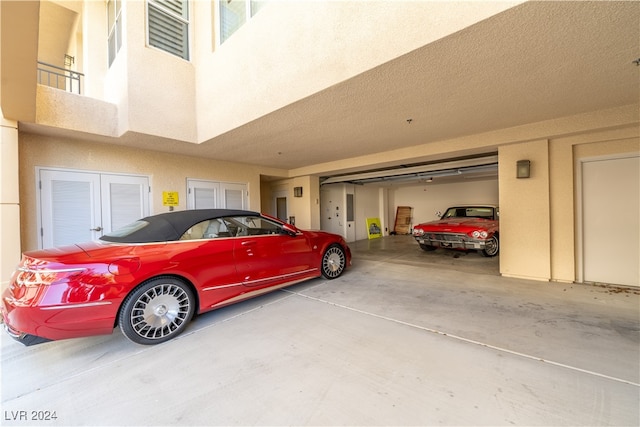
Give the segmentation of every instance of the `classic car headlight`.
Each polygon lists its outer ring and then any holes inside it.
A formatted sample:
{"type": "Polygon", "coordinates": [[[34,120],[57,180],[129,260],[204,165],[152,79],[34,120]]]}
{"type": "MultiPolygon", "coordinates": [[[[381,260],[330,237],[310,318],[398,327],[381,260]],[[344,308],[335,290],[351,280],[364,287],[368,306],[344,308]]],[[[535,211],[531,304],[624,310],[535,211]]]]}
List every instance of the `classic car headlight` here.
{"type": "Polygon", "coordinates": [[[413,234],[415,236],[422,236],[424,234],[424,230],[420,229],[415,229],[414,227],[413,234]]]}
{"type": "Polygon", "coordinates": [[[476,230],[472,232],[472,237],[478,239],[476,238],[480,238],[484,239],[487,238],[488,234],[486,231],[482,230],[476,230]]]}

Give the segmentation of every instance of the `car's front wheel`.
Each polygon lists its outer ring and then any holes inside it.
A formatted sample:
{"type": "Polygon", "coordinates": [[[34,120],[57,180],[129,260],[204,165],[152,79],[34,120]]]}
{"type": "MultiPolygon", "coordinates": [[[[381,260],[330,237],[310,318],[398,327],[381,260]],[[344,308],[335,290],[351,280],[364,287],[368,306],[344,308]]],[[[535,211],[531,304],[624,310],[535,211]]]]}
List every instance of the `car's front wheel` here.
{"type": "Polygon", "coordinates": [[[322,258],[321,270],[324,277],[328,279],[334,279],[341,275],[346,266],[346,255],[344,249],[336,244],[329,247],[325,252],[322,258]]]}
{"type": "Polygon", "coordinates": [[[498,237],[499,236],[495,235],[486,240],[485,248],[481,252],[483,256],[488,257],[493,257],[497,255],[499,251],[499,242],[498,237]]]}
{"type": "Polygon", "coordinates": [[[185,329],[195,310],[195,300],[191,288],[182,281],[172,277],[158,277],[140,285],[125,299],[119,317],[119,325],[124,335],[132,341],[139,344],[148,345],[161,343],[171,339],[178,335],[185,329]]]}

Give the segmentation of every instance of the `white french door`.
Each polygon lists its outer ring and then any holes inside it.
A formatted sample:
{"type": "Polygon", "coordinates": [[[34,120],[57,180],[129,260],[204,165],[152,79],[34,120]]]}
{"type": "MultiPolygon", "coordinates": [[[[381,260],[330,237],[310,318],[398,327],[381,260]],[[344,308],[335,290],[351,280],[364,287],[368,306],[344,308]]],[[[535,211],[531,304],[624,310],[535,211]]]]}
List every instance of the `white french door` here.
{"type": "Polygon", "coordinates": [[[247,209],[248,205],[248,193],[246,184],[232,183],[187,179],[188,198],[187,199],[187,209],[210,209],[215,208],[238,209],[247,209]]]}
{"type": "Polygon", "coordinates": [[[38,221],[40,226],[39,243],[41,248],[59,246],[96,239],[102,235],[145,216],[149,216],[149,178],[145,176],[135,176],[47,169],[38,169],[39,194],[38,221]]]}

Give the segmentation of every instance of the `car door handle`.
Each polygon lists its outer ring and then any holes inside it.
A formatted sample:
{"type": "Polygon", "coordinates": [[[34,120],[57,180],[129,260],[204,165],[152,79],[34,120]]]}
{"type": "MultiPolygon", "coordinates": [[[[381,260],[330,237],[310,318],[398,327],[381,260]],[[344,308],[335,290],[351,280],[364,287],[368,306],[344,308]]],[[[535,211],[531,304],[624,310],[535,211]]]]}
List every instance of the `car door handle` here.
{"type": "Polygon", "coordinates": [[[241,245],[245,247],[248,246],[250,246],[255,245],[255,241],[245,241],[241,242],[241,245]]]}

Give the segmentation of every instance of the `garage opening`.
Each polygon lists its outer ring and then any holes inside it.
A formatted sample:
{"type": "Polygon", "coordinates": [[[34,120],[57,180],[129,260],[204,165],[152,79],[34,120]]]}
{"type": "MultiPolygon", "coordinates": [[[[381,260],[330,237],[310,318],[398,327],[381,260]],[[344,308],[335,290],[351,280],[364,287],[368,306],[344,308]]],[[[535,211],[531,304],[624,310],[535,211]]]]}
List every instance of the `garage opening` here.
{"type": "Polygon", "coordinates": [[[453,158],[436,162],[418,163],[321,178],[321,229],[344,235],[350,244],[355,243],[354,247],[375,248],[405,254],[405,259],[414,262],[428,262],[430,257],[433,262],[444,263],[451,261],[461,262],[465,259],[477,259],[478,264],[484,263],[493,265],[492,270],[499,275],[499,258],[488,260],[474,250],[466,252],[440,249],[431,254],[424,253],[411,235],[413,227],[419,223],[437,220],[449,207],[463,205],[498,205],[498,163],[497,154],[489,153],[479,156],[453,158]],[[367,219],[380,218],[383,240],[395,239],[391,246],[397,245],[393,250],[385,249],[385,242],[370,240],[367,231],[367,219]],[[411,207],[412,216],[404,232],[393,236],[395,217],[399,206],[411,207]],[[353,195],[355,216],[353,222],[344,218],[348,195],[353,195]]]}

